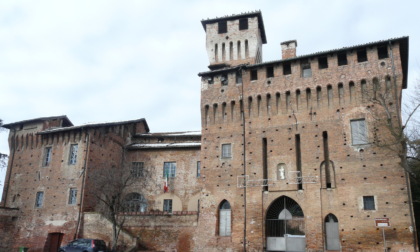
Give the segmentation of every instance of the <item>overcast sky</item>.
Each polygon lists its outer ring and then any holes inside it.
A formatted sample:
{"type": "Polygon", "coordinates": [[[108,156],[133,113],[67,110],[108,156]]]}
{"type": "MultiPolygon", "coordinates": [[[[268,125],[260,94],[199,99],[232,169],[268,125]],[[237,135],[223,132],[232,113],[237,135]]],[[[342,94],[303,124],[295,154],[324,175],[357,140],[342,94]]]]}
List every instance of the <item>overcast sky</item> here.
{"type": "MultiPolygon", "coordinates": [[[[268,43],[263,46],[263,61],[277,60],[281,58],[280,42],[295,39],[299,42],[296,54],[300,55],[409,35],[409,87],[420,77],[420,1],[416,0],[342,0],[274,0],[270,1],[230,0],[197,1],[191,0],[164,1],[158,0],[132,0],[110,1],[103,0],[41,1],[18,1],[5,0],[0,3],[0,118],[6,123],[46,116],[67,115],[74,125],[92,122],[116,121],[146,118],[151,132],[200,130],[200,80],[196,73],[208,70],[208,60],[205,48],[205,34],[200,20],[253,11],[261,9],[268,43]]],[[[0,134],[0,152],[8,153],[7,138],[8,132],[3,130],[0,134]]]]}

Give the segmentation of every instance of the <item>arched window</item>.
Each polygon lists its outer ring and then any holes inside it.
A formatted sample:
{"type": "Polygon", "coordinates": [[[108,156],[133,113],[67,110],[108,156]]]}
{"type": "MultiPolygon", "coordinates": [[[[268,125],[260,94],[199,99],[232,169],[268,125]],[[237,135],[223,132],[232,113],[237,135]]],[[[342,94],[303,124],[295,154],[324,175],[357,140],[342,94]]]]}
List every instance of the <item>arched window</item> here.
{"type": "Polygon", "coordinates": [[[241,59],[241,43],[239,40],[237,43],[237,58],[238,60],[241,59]]]}
{"type": "Polygon", "coordinates": [[[340,250],[340,242],[338,224],[338,220],[336,216],[332,214],[328,214],[325,218],[325,225],[326,245],[326,249],[329,250],[340,250]]]}
{"type": "Polygon", "coordinates": [[[230,204],[227,200],[223,200],[220,204],[219,209],[219,235],[222,236],[230,236],[231,234],[231,208],[230,204]]]}
{"type": "Polygon", "coordinates": [[[306,95],[307,109],[309,110],[312,106],[311,94],[311,90],[312,89],[308,88],[306,90],[306,95]]]}
{"type": "Polygon", "coordinates": [[[147,206],[147,201],[143,196],[143,195],[136,193],[131,193],[127,195],[124,200],[124,208],[126,212],[143,212],[147,211],[148,204],[147,206]]]}
{"type": "Polygon", "coordinates": [[[354,102],[355,98],[355,85],[353,81],[350,81],[349,84],[349,90],[350,102],[354,102]]]}
{"type": "Polygon", "coordinates": [[[377,99],[377,96],[381,90],[381,88],[380,84],[378,80],[379,79],[375,77],[374,79],[373,77],[372,83],[373,83],[372,87],[373,91],[373,98],[376,99],[377,99]]]}
{"type": "Polygon", "coordinates": [[[319,86],[317,86],[316,90],[317,106],[319,108],[321,107],[322,95],[321,91],[321,87],[319,86]]]}
{"type": "Polygon", "coordinates": [[[321,164],[321,184],[322,188],[334,188],[336,187],[335,178],[335,171],[334,164],[331,160],[328,162],[323,161],[321,164]]]}
{"type": "Polygon", "coordinates": [[[344,90],[343,83],[339,83],[338,86],[339,103],[341,105],[345,104],[344,103],[344,90]]]}
{"type": "Polygon", "coordinates": [[[214,50],[215,56],[215,61],[218,62],[218,44],[215,44],[214,50]]]}
{"type": "Polygon", "coordinates": [[[361,94],[362,102],[366,102],[367,100],[367,93],[366,84],[366,80],[362,79],[364,80],[361,80],[361,94]]]}
{"type": "Polygon", "coordinates": [[[249,56],[249,51],[248,40],[245,40],[245,58],[248,58],[249,56]]]}
{"type": "Polygon", "coordinates": [[[234,60],[233,57],[233,42],[230,42],[229,45],[229,60],[234,60]]]}
{"type": "Polygon", "coordinates": [[[332,87],[333,86],[329,85],[327,87],[327,94],[328,102],[328,106],[331,107],[333,103],[333,92],[332,87]]]}

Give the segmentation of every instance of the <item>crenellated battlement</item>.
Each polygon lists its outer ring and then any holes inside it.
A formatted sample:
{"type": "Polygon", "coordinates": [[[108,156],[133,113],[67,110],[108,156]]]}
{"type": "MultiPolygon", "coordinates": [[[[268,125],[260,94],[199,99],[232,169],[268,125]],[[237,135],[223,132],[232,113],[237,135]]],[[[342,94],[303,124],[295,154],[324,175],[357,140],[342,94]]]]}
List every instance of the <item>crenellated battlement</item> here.
{"type": "Polygon", "coordinates": [[[405,66],[401,65],[401,52],[405,46],[401,38],[362,46],[352,47],[282,60],[251,65],[244,65],[201,73],[202,103],[202,121],[203,125],[235,122],[241,119],[241,106],[243,106],[245,117],[251,118],[260,117],[268,117],[285,114],[295,114],[304,112],[315,113],[322,110],[332,114],[345,108],[359,106],[370,101],[369,97],[378,92],[385,93],[389,96],[396,95],[390,90],[394,82],[406,88],[406,81],[404,76],[405,66]]]}

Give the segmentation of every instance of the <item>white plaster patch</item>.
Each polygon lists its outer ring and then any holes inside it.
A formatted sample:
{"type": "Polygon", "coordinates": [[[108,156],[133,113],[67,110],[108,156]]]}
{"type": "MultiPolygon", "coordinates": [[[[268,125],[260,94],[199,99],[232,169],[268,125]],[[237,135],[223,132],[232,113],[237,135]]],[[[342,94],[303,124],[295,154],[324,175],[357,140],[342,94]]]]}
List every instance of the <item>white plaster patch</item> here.
{"type": "Polygon", "coordinates": [[[62,226],[67,222],[64,220],[55,220],[51,221],[45,221],[46,226],[47,225],[58,226],[62,226]]]}

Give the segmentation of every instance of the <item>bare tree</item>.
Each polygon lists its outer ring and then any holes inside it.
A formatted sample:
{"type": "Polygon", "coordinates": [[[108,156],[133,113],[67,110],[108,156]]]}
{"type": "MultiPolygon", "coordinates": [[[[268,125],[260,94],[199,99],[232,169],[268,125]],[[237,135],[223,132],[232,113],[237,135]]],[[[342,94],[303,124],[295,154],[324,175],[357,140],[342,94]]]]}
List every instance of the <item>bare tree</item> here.
{"type": "Polygon", "coordinates": [[[407,162],[408,159],[418,158],[414,155],[416,146],[415,142],[419,139],[420,125],[416,116],[418,115],[420,106],[420,81],[416,82],[415,92],[406,95],[404,105],[402,102],[401,92],[398,92],[397,81],[387,77],[383,86],[375,77],[372,82],[372,87],[362,91],[362,98],[369,103],[368,107],[370,114],[374,120],[375,127],[373,129],[372,134],[374,138],[372,143],[378,147],[387,149],[399,156],[400,162],[400,166],[412,176],[415,176],[407,162]],[[376,132],[382,130],[382,135],[376,132]]]}
{"type": "Polygon", "coordinates": [[[95,196],[99,202],[98,209],[112,224],[112,240],[111,247],[112,251],[116,251],[120,245],[119,240],[120,235],[124,228],[127,218],[127,213],[140,212],[147,211],[147,202],[141,193],[146,186],[148,175],[150,171],[144,168],[142,163],[136,162],[131,163],[124,161],[121,167],[113,166],[104,168],[100,170],[95,178],[95,187],[96,185],[95,196]]]}
{"type": "MultiPolygon", "coordinates": [[[[397,76],[392,77],[386,76],[382,86],[378,79],[374,78],[371,83],[371,88],[361,84],[362,88],[362,98],[363,102],[368,102],[367,107],[374,121],[374,125],[372,134],[374,138],[372,143],[375,146],[389,150],[392,153],[397,155],[400,160],[399,164],[409,176],[406,176],[407,190],[410,207],[410,216],[413,230],[414,250],[417,251],[417,229],[415,223],[415,217],[412,191],[412,183],[418,185],[419,181],[413,169],[412,161],[419,160],[418,152],[420,135],[420,125],[417,118],[420,111],[420,81],[415,82],[414,92],[407,94],[402,104],[402,94],[398,85],[397,76]],[[381,130],[381,134],[376,133],[381,130]]],[[[419,190],[413,190],[415,192],[419,190]]]]}
{"type": "Polygon", "coordinates": [[[119,213],[124,212],[124,197],[126,189],[132,182],[132,178],[128,172],[126,172],[124,168],[118,168],[114,166],[107,169],[102,169],[101,175],[96,176],[95,183],[98,189],[94,191],[96,191],[95,196],[100,202],[99,209],[102,214],[112,223],[112,250],[116,251],[118,243],[119,236],[125,222],[125,216],[119,213]]]}

